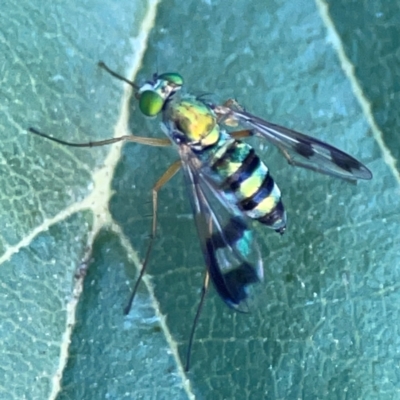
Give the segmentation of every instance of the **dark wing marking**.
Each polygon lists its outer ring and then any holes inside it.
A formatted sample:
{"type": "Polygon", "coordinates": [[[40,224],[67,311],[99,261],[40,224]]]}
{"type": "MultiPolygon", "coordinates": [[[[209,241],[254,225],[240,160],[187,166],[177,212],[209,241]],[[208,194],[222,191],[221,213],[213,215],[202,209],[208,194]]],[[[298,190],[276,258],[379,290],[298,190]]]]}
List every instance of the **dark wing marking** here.
{"type": "Polygon", "coordinates": [[[330,145],[319,140],[295,131],[269,122],[255,116],[239,108],[232,108],[215,106],[214,108],[217,114],[222,120],[235,121],[254,130],[256,134],[268,140],[274,144],[280,149],[291,164],[328,175],[352,181],[359,179],[363,179],[368,180],[372,178],[372,173],[367,167],[353,157],[338,149],[330,145]]]}
{"type": "Polygon", "coordinates": [[[191,150],[186,145],[180,145],[179,150],[182,161],[182,165],[188,190],[191,205],[204,259],[210,276],[219,295],[228,305],[239,311],[247,311],[246,299],[248,295],[248,285],[261,281],[263,273],[261,258],[258,249],[251,251],[256,245],[244,217],[222,202],[220,197],[208,183],[201,173],[201,168],[191,150]],[[212,209],[220,206],[224,208],[225,220],[212,209]],[[256,253],[256,263],[249,262],[251,255],[256,253]]]}

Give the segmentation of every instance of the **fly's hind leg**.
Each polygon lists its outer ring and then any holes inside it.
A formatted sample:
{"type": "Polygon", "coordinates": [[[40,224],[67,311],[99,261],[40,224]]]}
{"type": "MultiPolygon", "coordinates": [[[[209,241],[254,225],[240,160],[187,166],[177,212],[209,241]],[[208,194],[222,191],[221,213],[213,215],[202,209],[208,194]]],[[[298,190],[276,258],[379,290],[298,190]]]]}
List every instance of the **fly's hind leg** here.
{"type": "Polygon", "coordinates": [[[152,249],[154,242],[157,224],[157,207],[158,193],[161,188],[178,172],[181,166],[181,160],[178,160],[170,166],[156,183],[152,190],[152,203],[153,207],[152,214],[152,218],[151,233],[149,242],[143,263],[140,271],[137,280],[133,289],[128,303],[124,310],[124,314],[128,314],[132,306],[133,301],[139,285],[142,279],[146,269],[152,249]]]}
{"type": "Polygon", "coordinates": [[[199,303],[194,320],[193,321],[190,335],[189,340],[187,352],[186,359],[185,371],[188,372],[190,367],[190,365],[191,351],[195,332],[198,322],[203,306],[206,294],[208,290],[209,284],[209,275],[208,271],[206,271],[204,280],[201,292],[201,295],[199,303]]]}
{"type": "MultiPolygon", "coordinates": [[[[244,109],[236,100],[231,98],[225,101],[222,106],[218,106],[216,110],[218,117],[218,121],[228,126],[236,127],[239,123],[236,119],[229,115],[229,110],[234,110],[243,111],[244,109]],[[222,113],[218,113],[218,110],[224,111],[222,113]]],[[[240,130],[228,133],[235,139],[240,139],[249,137],[254,136],[254,131],[250,129],[243,129],[245,130],[240,130]]]]}
{"type": "Polygon", "coordinates": [[[240,130],[232,132],[229,132],[230,136],[231,136],[236,139],[241,139],[249,137],[254,136],[254,134],[253,130],[249,129],[244,129],[246,130],[240,130]]]}
{"type": "Polygon", "coordinates": [[[223,103],[223,107],[228,107],[231,109],[239,111],[244,111],[244,109],[235,99],[231,98],[229,98],[223,103]]]}
{"type": "Polygon", "coordinates": [[[232,110],[242,111],[244,109],[233,99],[228,99],[221,105],[217,105],[213,106],[213,110],[214,110],[217,116],[217,121],[228,126],[234,127],[238,126],[239,122],[232,114],[232,110]]]}
{"type": "MultiPolygon", "coordinates": [[[[191,351],[193,343],[195,333],[196,329],[202,310],[207,292],[209,287],[210,277],[208,270],[206,270],[202,287],[200,298],[195,317],[193,321],[189,339],[188,347],[187,351],[186,360],[185,371],[188,372],[190,367],[191,351]]],[[[209,235],[211,238],[213,222],[211,218],[208,222],[209,235]]]]}

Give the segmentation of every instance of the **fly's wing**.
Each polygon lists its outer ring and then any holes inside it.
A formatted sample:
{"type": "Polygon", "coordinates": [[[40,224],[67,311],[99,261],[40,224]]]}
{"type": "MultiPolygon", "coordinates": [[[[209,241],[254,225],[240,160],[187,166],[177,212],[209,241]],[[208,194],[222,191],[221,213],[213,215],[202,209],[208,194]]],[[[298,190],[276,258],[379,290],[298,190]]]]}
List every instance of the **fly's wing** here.
{"type": "Polygon", "coordinates": [[[220,197],[203,176],[201,172],[201,166],[196,158],[187,146],[181,145],[179,149],[185,178],[188,189],[190,201],[205,263],[209,274],[218,293],[225,303],[236,310],[246,312],[249,286],[262,280],[263,272],[261,257],[251,232],[247,225],[246,221],[240,213],[222,202],[220,197]],[[254,256],[254,263],[250,260],[254,256]]]}
{"type": "Polygon", "coordinates": [[[372,178],[372,174],[369,169],[356,159],[342,151],[330,145],[311,137],[290,129],[271,123],[253,115],[243,110],[238,106],[234,108],[223,106],[215,106],[215,110],[217,114],[223,121],[236,122],[255,130],[257,136],[261,136],[274,144],[280,149],[291,164],[328,175],[352,181],[359,179],[363,179],[368,180],[372,178]]]}

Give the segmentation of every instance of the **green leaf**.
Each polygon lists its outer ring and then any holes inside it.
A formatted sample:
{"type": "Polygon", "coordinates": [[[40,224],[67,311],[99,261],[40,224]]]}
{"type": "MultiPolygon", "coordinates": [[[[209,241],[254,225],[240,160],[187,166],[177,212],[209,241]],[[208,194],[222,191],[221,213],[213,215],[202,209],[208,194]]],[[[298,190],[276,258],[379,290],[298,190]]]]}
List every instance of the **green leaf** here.
{"type": "Polygon", "coordinates": [[[399,175],[396,165],[400,152],[396,106],[399,67],[395,25],[400,13],[393,2],[286,2],[210,1],[196,2],[164,1],[160,5],[152,2],[78,2],[39,4],[7,4],[2,13],[7,17],[0,31],[1,74],[2,78],[0,107],[2,188],[1,207],[3,222],[0,233],[1,268],[0,300],[1,398],[64,399],[178,399],[193,398],[232,399],[391,399],[398,393],[399,301],[399,175]],[[289,166],[280,154],[265,143],[252,142],[281,188],[289,218],[288,232],[282,237],[262,227],[256,227],[264,257],[265,278],[251,314],[235,314],[210,290],[196,334],[190,372],[185,374],[182,367],[205,268],[180,173],[160,192],[158,233],[148,272],[153,276],[142,284],[129,316],[122,315],[150,234],[151,187],[177,155],[173,150],[126,144],[120,154],[118,146],[89,149],[70,149],[25,133],[30,125],[61,139],[85,142],[126,134],[126,125],[136,135],[162,137],[158,122],[141,117],[133,98],[128,122],[128,91],[96,65],[99,60],[137,82],[147,79],[155,72],[178,71],[184,76],[187,89],[194,93],[211,93],[218,102],[233,97],[254,114],[322,139],[362,160],[374,172],[374,180],[353,185],[289,166]],[[137,79],[134,74],[141,62],[143,67],[137,79]]]}

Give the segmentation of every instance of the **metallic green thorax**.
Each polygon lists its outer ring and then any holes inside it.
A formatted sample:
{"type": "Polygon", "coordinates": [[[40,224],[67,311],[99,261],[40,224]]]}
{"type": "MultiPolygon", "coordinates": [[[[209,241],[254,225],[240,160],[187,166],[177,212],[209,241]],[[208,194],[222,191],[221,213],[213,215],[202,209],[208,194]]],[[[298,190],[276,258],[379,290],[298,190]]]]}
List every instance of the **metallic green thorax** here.
{"type": "Polygon", "coordinates": [[[177,101],[172,100],[166,107],[163,117],[165,123],[170,130],[172,121],[173,128],[183,133],[186,139],[187,143],[199,149],[215,144],[220,139],[220,126],[218,125],[216,116],[209,106],[203,102],[194,98],[187,97],[187,98],[177,101]]]}

